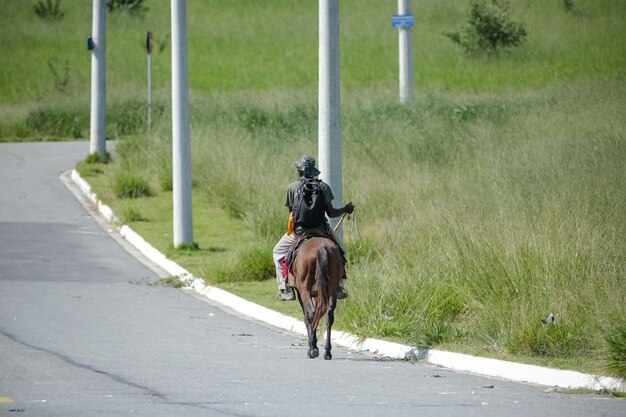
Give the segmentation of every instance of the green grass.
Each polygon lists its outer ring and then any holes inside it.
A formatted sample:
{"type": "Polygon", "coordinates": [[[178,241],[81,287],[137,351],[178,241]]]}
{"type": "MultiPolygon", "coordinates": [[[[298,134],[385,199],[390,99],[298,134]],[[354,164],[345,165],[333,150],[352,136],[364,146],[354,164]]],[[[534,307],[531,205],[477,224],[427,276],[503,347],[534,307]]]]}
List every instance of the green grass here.
{"type": "MultiPolygon", "coordinates": [[[[576,2],[579,14],[565,13],[560,1],[543,2],[511,1],[514,19],[527,23],[528,43],[497,61],[468,57],[443,34],[465,22],[470,3],[453,0],[429,0],[413,5],[416,20],[414,32],[415,82],[417,89],[443,88],[454,91],[477,90],[502,91],[544,86],[554,82],[585,78],[623,77],[626,66],[623,39],[625,21],[624,4],[619,0],[592,1],[582,0],[576,2]]],[[[299,90],[314,91],[317,80],[317,4],[287,0],[274,0],[260,3],[249,0],[234,3],[212,0],[188,2],[189,57],[189,77],[191,88],[197,92],[299,90]]],[[[90,55],[86,48],[86,38],[91,30],[91,4],[71,5],[63,1],[61,7],[65,14],[63,20],[51,22],[41,20],[35,14],[30,3],[1,0],[0,33],[3,52],[0,56],[0,98],[3,113],[8,105],[18,104],[27,107],[45,100],[52,107],[58,98],[81,98],[87,106],[90,84],[90,55]],[[65,67],[70,77],[63,92],[58,90],[58,78],[65,78],[65,67]]],[[[170,80],[169,3],[151,1],[144,19],[116,13],[107,16],[107,69],[108,99],[114,101],[121,97],[145,95],[146,71],[145,37],[147,30],[154,31],[156,44],[153,60],[153,85],[158,94],[168,94],[170,80]]],[[[397,12],[395,3],[383,4],[376,0],[340,2],[342,85],[347,89],[368,87],[395,88],[397,84],[397,33],[390,25],[390,16],[397,12]]]]}
{"type": "MultiPolygon", "coordinates": [[[[355,202],[358,214],[344,227],[349,256],[349,300],[341,303],[336,326],[360,335],[591,372],[620,372],[622,343],[616,323],[626,317],[626,211],[626,83],[626,5],[621,0],[575,1],[575,13],[565,11],[562,2],[512,1],[512,18],[525,24],[529,35],[524,45],[498,57],[470,57],[444,35],[464,22],[469,2],[428,0],[412,6],[417,21],[413,31],[416,99],[405,107],[397,103],[397,34],[388,21],[396,4],[367,1],[341,1],[342,138],[345,200],[355,202]],[[558,319],[555,326],[544,326],[540,320],[551,312],[558,319]]],[[[317,6],[288,0],[226,2],[188,1],[194,232],[198,250],[174,250],[171,242],[171,126],[169,106],[169,46],[154,54],[155,113],[150,136],[145,130],[145,54],[142,49],[146,29],[154,31],[158,45],[169,31],[169,5],[150,1],[145,19],[110,14],[108,22],[108,137],[120,138],[110,164],[81,164],[78,168],[108,205],[153,245],[194,274],[259,303],[299,317],[297,304],[275,302],[276,286],[271,274],[271,249],[286,227],[284,188],[294,177],[292,162],[304,153],[317,153],[317,6]],[[115,178],[142,177],[154,195],[130,199],[115,198],[115,178]]],[[[86,135],[89,101],[89,56],[82,41],[90,30],[90,6],[67,7],[62,22],[42,22],[28,7],[1,0],[0,32],[4,54],[0,54],[0,140],[81,138],[86,135]],[[64,84],[66,61],[70,79],[64,84]]]]}
{"type": "MultiPolygon", "coordinates": [[[[624,213],[619,209],[626,198],[623,187],[626,146],[623,123],[626,89],[620,82],[610,81],[582,82],[517,93],[429,94],[404,107],[384,98],[370,103],[360,98],[344,109],[345,196],[357,203],[357,218],[346,224],[351,298],[342,305],[337,316],[338,327],[363,336],[382,337],[419,346],[449,346],[489,355],[560,367],[603,371],[604,335],[611,331],[600,318],[624,315],[624,213]],[[557,316],[557,326],[545,326],[540,322],[549,312],[557,316]]],[[[315,118],[302,103],[292,103],[282,110],[275,105],[282,95],[259,95],[244,107],[231,96],[218,104],[198,101],[197,113],[210,115],[196,132],[193,143],[194,210],[213,207],[212,211],[195,217],[196,240],[202,250],[183,253],[170,250],[171,196],[167,190],[145,200],[159,207],[161,214],[140,210],[149,221],[130,225],[178,262],[206,279],[262,304],[299,316],[297,309],[274,301],[275,285],[271,276],[271,247],[285,227],[285,209],[281,206],[284,185],[293,177],[291,161],[314,142],[314,131],[294,129],[295,121],[315,118]],[[239,226],[235,254],[226,261],[231,250],[200,240],[213,231],[203,222],[214,217],[220,232],[239,226]],[[237,282],[252,280],[256,269],[270,278],[258,284],[237,282]]],[[[157,131],[155,137],[133,136],[123,139],[110,171],[129,165],[151,171],[157,179],[168,144],[157,131]]]]}
{"type": "Polygon", "coordinates": [[[77,168],[103,201],[110,206],[120,219],[143,237],[158,250],[174,261],[182,265],[194,275],[204,277],[216,283],[221,270],[227,270],[237,263],[241,256],[256,246],[256,242],[251,239],[251,234],[242,222],[232,218],[222,210],[212,206],[195,194],[193,211],[194,239],[198,246],[198,250],[178,250],[173,247],[173,236],[171,215],[173,205],[171,191],[162,191],[152,196],[146,196],[133,199],[116,199],[113,184],[115,164],[102,166],[103,173],[93,173],[86,164],[80,163],[77,168]],[[135,213],[133,218],[126,218],[129,212],[135,213]]]}

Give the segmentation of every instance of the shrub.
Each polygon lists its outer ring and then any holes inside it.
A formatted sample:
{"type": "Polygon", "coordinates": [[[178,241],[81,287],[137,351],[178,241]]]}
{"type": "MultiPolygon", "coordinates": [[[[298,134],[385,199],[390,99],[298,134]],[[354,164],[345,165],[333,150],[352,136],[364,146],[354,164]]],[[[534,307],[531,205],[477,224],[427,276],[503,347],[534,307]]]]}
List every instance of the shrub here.
{"type": "Polygon", "coordinates": [[[315,130],[317,121],[316,114],[316,108],[312,106],[298,105],[286,111],[275,110],[269,110],[256,107],[249,107],[243,106],[237,109],[234,116],[237,124],[251,133],[260,133],[264,131],[274,133],[272,134],[288,137],[295,135],[304,135],[309,134],[315,130]]]}
{"type": "Polygon", "coordinates": [[[119,218],[122,223],[125,224],[132,222],[144,221],[147,220],[140,210],[135,207],[126,207],[122,209],[119,213],[119,218]]]}
{"type": "Polygon", "coordinates": [[[492,55],[503,49],[507,49],[521,44],[527,35],[524,25],[511,21],[509,15],[509,4],[504,0],[473,0],[470,11],[468,23],[455,32],[445,33],[451,40],[460,45],[469,53],[485,52],[492,55]]]}
{"type": "Polygon", "coordinates": [[[133,174],[120,174],[115,178],[113,187],[116,198],[135,198],[154,195],[147,180],[140,176],[133,174]]]}
{"type": "Polygon", "coordinates": [[[626,378],[626,320],[622,320],[619,324],[612,328],[605,337],[608,349],[607,356],[607,367],[612,373],[621,378],[626,378]]]}
{"type": "Polygon", "coordinates": [[[130,14],[134,16],[142,16],[148,9],[143,4],[143,0],[107,0],[107,7],[109,12],[120,11],[128,12],[130,14]]]}
{"type": "Polygon", "coordinates": [[[176,250],[180,252],[191,252],[198,251],[199,249],[199,245],[195,242],[191,242],[193,243],[182,243],[175,247],[175,251],[176,250]]]}
{"type": "Polygon", "coordinates": [[[60,92],[65,92],[69,84],[70,80],[70,72],[69,63],[66,59],[64,69],[62,75],[57,69],[53,58],[48,60],[48,66],[53,76],[56,90],[60,92]]]}
{"type": "Polygon", "coordinates": [[[240,255],[239,259],[233,266],[220,268],[212,274],[218,282],[240,282],[263,281],[273,276],[275,272],[274,265],[271,254],[271,247],[263,246],[259,246],[250,249],[240,255]]]}
{"type": "Polygon", "coordinates": [[[561,322],[554,325],[544,325],[538,320],[531,322],[527,322],[517,323],[505,343],[509,351],[516,354],[544,357],[568,357],[585,350],[581,347],[587,345],[583,335],[574,328],[561,322]]]}
{"type": "Polygon", "coordinates": [[[85,163],[89,165],[98,164],[108,164],[111,160],[111,158],[110,153],[107,152],[104,156],[98,153],[92,153],[87,156],[84,161],[85,163]]]}
{"type": "MultiPolygon", "coordinates": [[[[26,119],[26,126],[37,134],[43,136],[66,138],[83,138],[88,136],[90,121],[90,106],[78,106],[73,105],[55,107],[49,106],[37,108],[29,113],[26,119]]],[[[117,138],[145,132],[147,127],[147,106],[145,101],[137,99],[110,103],[106,108],[107,128],[106,134],[107,138],[117,138]]],[[[70,71],[66,62],[64,73],[58,72],[52,59],[48,63],[55,80],[55,86],[57,90],[62,91],[67,88],[70,78],[70,71]]],[[[162,117],[165,112],[165,105],[155,102],[152,106],[152,115],[154,121],[162,117]]]]}
{"type": "Polygon", "coordinates": [[[86,137],[89,129],[89,109],[42,108],[30,112],[26,119],[26,126],[39,135],[44,136],[79,138],[86,137]]]}
{"type": "MultiPolygon", "coordinates": [[[[135,99],[114,103],[107,107],[107,135],[113,137],[117,138],[138,133],[145,132],[147,128],[147,116],[148,112],[147,103],[143,100],[135,99]]],[[[153,122],[161,118],[165,111],[165,107],[159,103],[152,103],[151,113],[153,122]]]]}
{"type": "Polygon", "coordinates": [[[53,4],[53,0],[47,0],[45,3],[42,1],[37,2],[33,7],[35,12],[40,18],[51,21],[54,20],[60,20],[64,17],[64,13],[60,9],[60,0],[56,0],[53,4]]]}
{"type": "Polygon", "coordinates": [[[173,189],[173,173],[170,172],[172,171],[165,171],[161,172],[159,177],[160,187],[162,191],[172,191],[173,189]]]}
{"type": "Polygon", "coordinates": [[[238,266],[238,274],[242,280],[255,281],[262,281],[272,276],[275,272],[275,267],[273,261],[272,262],[271,250],[265,247],[260,247],[252,249],[243,256],[238,266]]]}

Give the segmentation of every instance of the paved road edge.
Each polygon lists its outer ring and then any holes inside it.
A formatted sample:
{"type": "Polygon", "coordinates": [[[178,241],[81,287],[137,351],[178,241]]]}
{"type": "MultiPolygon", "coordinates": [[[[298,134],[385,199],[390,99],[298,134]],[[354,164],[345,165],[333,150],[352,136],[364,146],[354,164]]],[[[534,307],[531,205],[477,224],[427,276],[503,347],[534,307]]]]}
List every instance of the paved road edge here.
{"type": "MultiPolygon", "coordinates": [[[[592,375],[574,371],[562,370],[474,356],[432,349],[423,349],[371,338],[361,339],[349,333],[334,330],[332,340],[334,344],[356,351],[368,351],[376,355],[398,359],[410,359],[423,360],[431,364],[459,371],[472,373],[514,381],[567,389],[609,390],[615,392],[626,392],[626,381],[617,378],[592,375]]],[[[176,263],[168,259],[128,226],[124,225],[119,229],[119,234],[145,256],[160,267],[186,284],[185,290],[194,292],[244,315],[282,329],[302,335],[306,335],[306,329],[302,321],[287,316],[251,302],[221,289],[204,284],[204,280],[195,277],[176,263]]],[[[70,177],[86,198],[91,201],[96,209],[107,222],[113,223],[115,218],[112,210],[98,199],[96,194],[91,191],[91,187],[76,170],[71,170],[70,177]]]]}

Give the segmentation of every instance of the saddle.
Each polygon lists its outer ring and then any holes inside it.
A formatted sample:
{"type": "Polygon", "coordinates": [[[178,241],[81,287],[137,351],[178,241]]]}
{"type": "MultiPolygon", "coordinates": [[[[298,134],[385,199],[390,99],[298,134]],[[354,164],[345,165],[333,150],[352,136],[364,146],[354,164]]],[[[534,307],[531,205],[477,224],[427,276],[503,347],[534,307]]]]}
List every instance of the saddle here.
{"type": "Polygon", "coordinates": [[[311,232],[297,237],[294,243],[290,248],[286,256],[282,259],[281,263],[283,276],[287,281],[287,285],[293,287],[295,284],[295,278],[291,273],[291,266],[297,254],[298,249],[303,243],[312,238],[319,237],[330,239],[332,241],[339,247],[344,264],[346,263],[345,253],[337,241],[331,235],[319,232],[311,232]]]}

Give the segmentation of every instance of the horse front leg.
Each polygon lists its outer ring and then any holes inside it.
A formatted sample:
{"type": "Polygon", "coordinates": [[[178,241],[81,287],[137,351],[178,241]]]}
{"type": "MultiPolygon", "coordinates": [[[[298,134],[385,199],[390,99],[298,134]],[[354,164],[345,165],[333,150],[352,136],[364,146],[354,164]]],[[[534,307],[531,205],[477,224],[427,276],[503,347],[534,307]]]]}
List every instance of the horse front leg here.
{"type": "Polygon", "coordinates": [[[331,334],[332,326],[334,322],[334,312],[336,305],[336,299],[333,298],[331,306],[328,312],[326,336],[325,351],[324,360],[332,360],[331,347],[331,334]]]}

